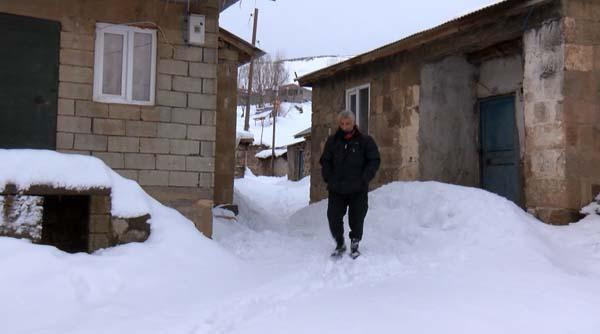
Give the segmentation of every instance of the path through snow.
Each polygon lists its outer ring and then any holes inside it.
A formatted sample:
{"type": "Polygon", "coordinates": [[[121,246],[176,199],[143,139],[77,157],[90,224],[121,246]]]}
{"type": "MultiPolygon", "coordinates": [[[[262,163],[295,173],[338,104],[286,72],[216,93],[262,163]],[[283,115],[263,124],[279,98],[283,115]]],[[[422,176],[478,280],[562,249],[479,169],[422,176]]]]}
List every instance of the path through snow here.
{"type": "Polygon", "coordinates": [[[211,316],[212,320],[203,330],[213,333],[302,333],[313,331],[324,333],[380,333],[404,331],[423,333],[453,332],[458,333],[597,333],[600,329],[600,219],[591,217],[576,225],[560,228],[543,225],[506,200],[481,190],[430,182],[393,183],[370,193],[370,211],[366,221],[362,257],[354,261],[347,257],[337,263],[327,258],[332,247],[325,216],[326,202],[321,202],[308,207],[308,178],[294,184],[282,178],[255,177],[250,175],[236,182],[236,196],[241,212],[238,223],[216,221],[216,241],[253,267],[252,273],[261,284],[232,299],[224,300],[211,316]]]}

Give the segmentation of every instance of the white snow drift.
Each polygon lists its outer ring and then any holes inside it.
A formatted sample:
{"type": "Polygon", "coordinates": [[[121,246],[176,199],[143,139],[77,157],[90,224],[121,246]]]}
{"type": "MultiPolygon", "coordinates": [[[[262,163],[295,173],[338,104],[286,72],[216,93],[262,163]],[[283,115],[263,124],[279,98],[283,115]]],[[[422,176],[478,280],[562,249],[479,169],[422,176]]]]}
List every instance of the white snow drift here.
{"type": "MultiPolygon", "coordinates": [[[[505,199],[481,190],[430,182],[393,183],[371,192],[361,258],[332,261],[328,255],[333,247],[326,220],[326,201],[308,206],[309,178],[294,183],[282,178],[256,177],[248,173],[245,178],[236,181],[235,196],[241,212],[237,220],[215,219],[215,241],[204,238],[188,220],[142,193],[131,195],[147,202],[152,218],[150,239],[143,243],[125,245],[91,254],[66,254],[52,247],[35,245],[22,240],[0,237],[0,322],[5,333],[245,333],[541,333],[598,333],[600,326],[600,217],[591,214],[575,226],[553,227],[542,224],[505,199]]],[[[122,180],[108,171],[113,185],[122,180]]]]}
{"type": "Polygon", "coordinates": [[[42,150],[17,149],[13,150],[0,149],[0,190],[4,189],[8,184],[15,184],[18,189],[27,190],[32,185],[46,185],[69,189],[80,190],[94,188],[111,188],[112,215],[127,218],[141,216],[150,212],[147,196],[137,183],[121,177],[104,164],[100,159],[89,156],[59,153],[54,151],[42,150]]]}

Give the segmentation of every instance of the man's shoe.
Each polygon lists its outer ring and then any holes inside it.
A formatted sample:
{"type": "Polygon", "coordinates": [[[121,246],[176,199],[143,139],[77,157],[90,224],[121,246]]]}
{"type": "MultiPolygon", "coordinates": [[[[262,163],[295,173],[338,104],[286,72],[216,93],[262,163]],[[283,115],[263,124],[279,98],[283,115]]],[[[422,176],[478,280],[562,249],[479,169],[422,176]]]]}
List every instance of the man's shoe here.
{"type": "Polygon", "coordinates": [[[339,243],[338,245],[335,249],[331,255],[332,258],[340,258],[345,253],[346,249],[345,243],[344,245],[342,242],[341,246],[339,243]]]}
{"type": "Polygon", "coordinates": [[[356,259],[359,255],[360,257],[360,253],[358,249],[360,240],[358,239],[352,239],[350,248],[351,248],[350,256],[354,259],[356,259]]]}

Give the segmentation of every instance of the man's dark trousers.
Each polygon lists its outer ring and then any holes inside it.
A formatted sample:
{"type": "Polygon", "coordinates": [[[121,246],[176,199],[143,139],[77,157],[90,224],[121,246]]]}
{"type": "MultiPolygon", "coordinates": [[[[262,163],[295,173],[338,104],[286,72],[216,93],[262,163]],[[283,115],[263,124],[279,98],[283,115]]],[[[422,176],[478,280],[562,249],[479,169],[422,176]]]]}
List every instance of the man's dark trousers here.
{"type": "Polygon", "coordinates": [[[362,240],[364,220],[368,210],[368,192],[362,192],[347,194],[341,194],[330,191],[329,193],[327,215],[331,233],[337,244],[340,245],[344,243],[344,227],[343,218],[347,210],[350,229],[350,240],[362,240]]]}

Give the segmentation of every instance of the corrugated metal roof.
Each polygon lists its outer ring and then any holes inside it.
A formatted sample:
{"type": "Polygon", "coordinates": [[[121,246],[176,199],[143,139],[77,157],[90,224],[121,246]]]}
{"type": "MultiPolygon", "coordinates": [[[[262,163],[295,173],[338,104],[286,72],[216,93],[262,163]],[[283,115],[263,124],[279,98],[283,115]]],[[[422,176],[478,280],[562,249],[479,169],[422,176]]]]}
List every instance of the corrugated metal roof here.
{"type": "MultiPolygon", "coordinates": [[[[456,18],[437,26],[408,36],[404,38],[369,51],[344,61],[321,69],[307,74],[296,80],[303,86],[309,85],[313,82],[330,76],[343,69],[372,62],[374,61],[411,48],[409,44],[413,43],[421,39],[426,40],[428,36],[446,31],[447,30],[452,30],[456,25],[468,22],[468,21],[498,10],[508,9],[514,7],[523,6],[524,8],[538,4],[548,2],[553,0],[503,0],[498,3],[484,7],[478,10],[456,18]],[[329,75],[322,76],[327,72],[334,72],[329,75]],[[382,55],[375,55],[380,52],[382,55]]],[[[431,39],[435,40],[435,36],[431,39]]]]}

